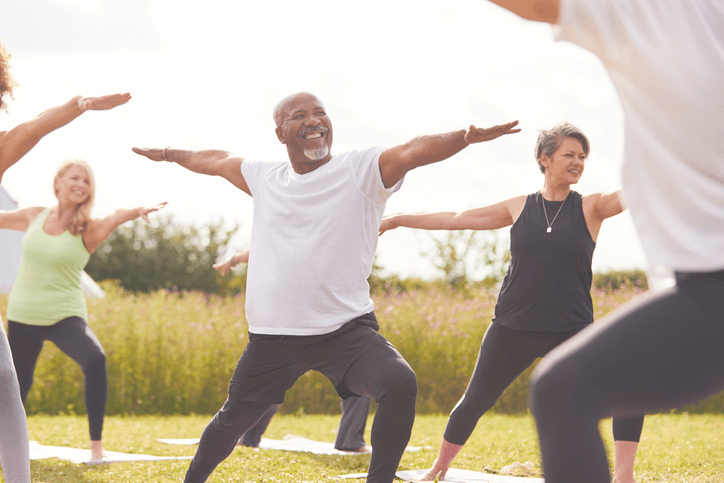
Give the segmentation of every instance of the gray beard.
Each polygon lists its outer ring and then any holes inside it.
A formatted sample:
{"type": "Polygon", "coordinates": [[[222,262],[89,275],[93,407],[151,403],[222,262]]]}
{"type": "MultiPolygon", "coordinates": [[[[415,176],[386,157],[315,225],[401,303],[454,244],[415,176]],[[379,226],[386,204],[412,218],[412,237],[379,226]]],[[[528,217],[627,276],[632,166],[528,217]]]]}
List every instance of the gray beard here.
{"type": "Polygon", "coordinates": [[[329,150],[328,146],[323,146],[325,147],[314,149],[305,149],[304,154],[309,160],[314,161],[319,161],[325,158],[329,154],[329,150]]]}

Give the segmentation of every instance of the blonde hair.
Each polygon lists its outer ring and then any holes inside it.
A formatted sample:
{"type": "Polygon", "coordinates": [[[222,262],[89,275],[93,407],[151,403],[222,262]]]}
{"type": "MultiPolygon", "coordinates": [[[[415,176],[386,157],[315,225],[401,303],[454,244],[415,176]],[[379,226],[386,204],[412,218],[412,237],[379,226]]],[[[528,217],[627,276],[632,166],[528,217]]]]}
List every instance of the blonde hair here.
{"type": "Polygon", "coordinates": [[[77,159],[64,162],[58,169],[53,180],[53,188],[56,199],[58,195],[58,180],[72,167],[77,166],[83,168],[86,172],[89,178],[90,185],[88,198],[78,206],[69,231],[74,235],[84,232],[88,221],[90,218],[90,213],[94,203],[95,195],[95,181],[91,167],[83,160],[77,159]]]}

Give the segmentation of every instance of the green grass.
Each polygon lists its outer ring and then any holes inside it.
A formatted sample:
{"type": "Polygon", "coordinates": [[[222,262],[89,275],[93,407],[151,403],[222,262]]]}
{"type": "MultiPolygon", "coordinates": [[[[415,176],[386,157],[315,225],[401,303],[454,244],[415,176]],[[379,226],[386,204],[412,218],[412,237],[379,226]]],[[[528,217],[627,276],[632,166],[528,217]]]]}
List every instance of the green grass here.
{"type": "MultiPolygon", "coordinates": [[[[636,475],[639,483],[711,483],[724,481],[724,415],[709,415],[668,414],[647,416],[636,466],[636,475]]],[[[346,482],[337,476],[366,471],[370,456],[333,456],[239,448],[217,468],[208,482],[346,482]]],[[[481,471],[485,468],[496,470],[514,462],[533,461],[538,477],[541,471],[534,423],[529,415],[488,414],[481,419],[472,437],[455,461],[454,467],[481,471]]],[[[104,433],[104,443],[107,450],[170,456],[194,455],[195,447],[166,445],[156,442],[156,438],[175,438],[198,437],[209,420],[209,416],[136,417],[107,417],[104,433]]],[[[128,462],[96,466],[78,465],[53,459],[32,462],[33,482],[56,483],[101,482],[178,482],[182,480],[189,461],[128,462]]],[[[44,444],[87,448],[87,420],[80,416],[38,416],[29,417],[30,438],[44,444]]],[[[265,436],[281,440],[287,433],[330,442],[334,439],[339,416],[315,415],[280,415],[273,419],[265,436]]],[[[406,452],[399,469],[415,469],[428,467],[434,460],[447,417],[443,415],[419,415],[416,420],[410,444],[425,447],[421,452],[406,452]]],[[[611,445],[610,419],[601,423],[602,433],[610,449],[611,445]]],[[[367,438],[369,442],[370,417],[367,438]]]]}

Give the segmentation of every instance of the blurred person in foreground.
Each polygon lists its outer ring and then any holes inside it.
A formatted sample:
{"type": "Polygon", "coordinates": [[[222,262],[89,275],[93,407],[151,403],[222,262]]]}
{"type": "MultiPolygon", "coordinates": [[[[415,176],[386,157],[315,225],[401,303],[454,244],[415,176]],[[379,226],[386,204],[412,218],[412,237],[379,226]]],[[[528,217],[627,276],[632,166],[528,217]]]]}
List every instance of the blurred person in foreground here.
{"type": "Polygon", "coordinates": [[[623,194],[653,272],[671,271],[676,278],[676,286],[638,298],[552,351],[537,368],[531,385],[531,403],[539,434],[546,483],[609,482],[608,458],[596,424],[602,418],[671,409],[699,401],[724,389],[724,143],[721,136],[724,123],[724,98],[721,81],[724,76],[724,3],[719,0],[491,0],[498,5],[526,19],[554,24],[556,39],[575,43],[596,55],[607,70],[619,96],[624,112],[624,160],[621,173],[623,194]]]}

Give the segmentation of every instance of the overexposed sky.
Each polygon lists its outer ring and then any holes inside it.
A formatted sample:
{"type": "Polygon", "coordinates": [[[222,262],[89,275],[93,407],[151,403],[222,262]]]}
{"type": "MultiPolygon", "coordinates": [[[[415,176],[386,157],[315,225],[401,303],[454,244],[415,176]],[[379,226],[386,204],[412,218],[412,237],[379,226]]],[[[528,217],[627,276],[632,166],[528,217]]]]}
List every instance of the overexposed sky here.
{"type": "MultiPolygon", "coordinates": [[[[286,95],[306,89],[322,98],[335,128],[333,152],[378,145],[393,146],[415,136],[459,129],[472,124],[486,126],[519,119],[523,133],[468,148],[452,159],[410,172],[402,188],[388,203],[387,212],[456,210],[485,205],[542,188],[542,177],[532,156],[537,130],[565,119],[579,126],[591,139],[592,152],[578,190],[582,193],[618,190],[622,143],[622,113],[610,81],[597,58],[573,45],[553,42],[550,26],[528,23],[483,0],[372,0],[365,2],[321,0],[315,2],[224,0],[197,2],[169,0],[0,0],[0,36],[13,56],[12,69],[19,86],[7,113],[0,114],[0,130],[6,129],[78,94],[95,95],[129,91],[134,99],[111,112],[89,113],[56,133],[51,134],[4,177],[2,186],[23,206],[54,204],[50,181],[59,163],[69,158],[83,158],[93,166],[97,182],[96,217],[120,208],[169,201],[166,211],[182,222],[202,224],[221,219],[242,225],[235,247],[245,249],[251,226],[252,200],[223,180],[191,174],[176,166],[152,163],[130,152],[131,146],[228,149],[246,158],[286,159],[286,151],[275,137],[271,110],[286,95]]],[[[429,277],[436,273],[421,252],[431,250],[430,232],[400,229],[381,237],[377,260],[390,274],[429,277]]],[[[605,222],[594,257],[594,269],[645,267],[645,259],[627,213],[605,222]]]]}

